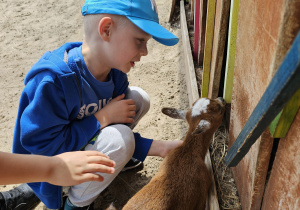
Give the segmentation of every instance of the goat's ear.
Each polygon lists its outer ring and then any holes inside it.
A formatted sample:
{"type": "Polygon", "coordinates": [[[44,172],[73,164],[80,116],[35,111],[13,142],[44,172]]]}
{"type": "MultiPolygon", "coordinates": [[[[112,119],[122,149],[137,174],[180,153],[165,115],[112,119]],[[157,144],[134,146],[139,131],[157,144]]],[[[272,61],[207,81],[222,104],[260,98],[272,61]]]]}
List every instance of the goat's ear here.
{"type": "Polygon", "coordinates": [[[168,116],[175,119],[181,119],[185,120],[186,118],[186,112],[188,111],[172,108],[163,108],[162,110],[162,114],[163,113],[168,116]]]}
{"type": "Polygon", "coordinates": [[[204,120],[200,120],[199,124],[198,124],[192,134],[199,134],[203,132],[204,132],[209,129],[211,124],[210,123],[209,121],[202,119],[204,120]]]}

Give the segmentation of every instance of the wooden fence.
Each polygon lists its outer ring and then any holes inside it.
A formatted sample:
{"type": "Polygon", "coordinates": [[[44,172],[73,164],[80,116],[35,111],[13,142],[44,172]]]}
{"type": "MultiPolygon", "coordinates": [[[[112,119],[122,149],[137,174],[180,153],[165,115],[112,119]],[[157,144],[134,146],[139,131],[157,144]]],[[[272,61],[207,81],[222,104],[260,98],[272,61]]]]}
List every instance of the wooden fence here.
{"type": "MultiPolygon", "coordinates": [[[[191,59],[203,68],[201,92],[201,97],[207,97],[214,98],[222,95],[229,104],[227,116],[230,149],[225,159],[232,169],[243,209],[300,209],[300,154],[297,150],[300,146],[300,89],[300,34],[298,35],[300,28],[300,0],[266,0],[262,1],[244,0],[190,0],[189,2],[194,22],[194,45],[191,51],[192,55],[186,63],[189,70],[194,69],[191,59]]],[[[194,76],[190,74],[188,84],[192,85],[194,76]]],[[[196,95],[189,100],[193,101],[196,95]]]]}

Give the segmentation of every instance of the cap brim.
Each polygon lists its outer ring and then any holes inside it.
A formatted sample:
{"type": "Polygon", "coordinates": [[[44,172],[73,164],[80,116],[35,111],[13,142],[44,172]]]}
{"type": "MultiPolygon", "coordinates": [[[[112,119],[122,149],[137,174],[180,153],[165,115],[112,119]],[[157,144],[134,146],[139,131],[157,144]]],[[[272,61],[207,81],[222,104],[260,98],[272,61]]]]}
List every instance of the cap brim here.
{"type": "Polygon", "coordinates": [[[127,16],[128,19],[145,32],[149,34],[158,42],[167,46],[172,46],[177,44],[179,40],[176,36],[166,29],[159,24],[153,21],[143,19],[132,17],[127,16]]]}

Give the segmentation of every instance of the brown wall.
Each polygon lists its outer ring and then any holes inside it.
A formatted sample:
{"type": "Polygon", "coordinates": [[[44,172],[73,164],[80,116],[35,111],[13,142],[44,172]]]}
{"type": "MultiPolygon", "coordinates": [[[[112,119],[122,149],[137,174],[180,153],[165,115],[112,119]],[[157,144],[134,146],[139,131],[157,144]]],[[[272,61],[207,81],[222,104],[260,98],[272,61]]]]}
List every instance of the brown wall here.
{"type": "MultiPolygon", "coordinates": [[[[273,67],[276,54],[284,10],[284,2],[289,0],[266,0],[262,1],[254,0],[240,0],[238,22],[236,50],[234,75],[229,132],[229,144],[231,145],[237,137],[263,94],[273,75],[273,67]]],[[[241,201],[243,210],[250,209],[259,209],[262,199],[267,171],[272,147],[272,139],[267,130],[251,148],[249,152],[236,167],[232,169],[237,186],[241,201]]]]}

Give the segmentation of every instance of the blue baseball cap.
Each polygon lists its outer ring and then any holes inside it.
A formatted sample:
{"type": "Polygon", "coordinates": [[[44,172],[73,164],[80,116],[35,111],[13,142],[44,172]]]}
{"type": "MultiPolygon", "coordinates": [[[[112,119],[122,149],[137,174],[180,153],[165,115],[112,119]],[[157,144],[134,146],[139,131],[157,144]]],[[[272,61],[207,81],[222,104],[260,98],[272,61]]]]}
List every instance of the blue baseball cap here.
{"type": "Polygon", "coordinates": [[[168,46],[172,46],[178,43],[179,39],[173,34],[159,24],[158,14],[156,5],[155,0],[86,0],[84,5],[82,8],[82,15],[84,16],[90,14],[99,14],[103,13],[108,14],[122,15],[125,16],[133,23],[145,32],[151,35],[154,39],[160,43],[168,46]]]}

